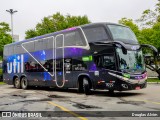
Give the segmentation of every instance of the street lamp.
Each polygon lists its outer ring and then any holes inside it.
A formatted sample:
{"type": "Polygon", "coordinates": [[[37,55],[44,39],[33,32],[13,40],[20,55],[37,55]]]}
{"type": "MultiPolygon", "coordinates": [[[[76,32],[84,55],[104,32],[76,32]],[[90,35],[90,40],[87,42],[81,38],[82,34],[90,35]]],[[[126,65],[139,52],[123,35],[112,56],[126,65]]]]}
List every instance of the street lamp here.
{"type": "Polygon", "coordinates": [[[13,14],[19,11],[14,10],[16,11],[14,11],[13,9],[8,9],[10,10],[5,10],[11,14],[11,25],[12,37],[12,43],[13,41],[13,14]]]}

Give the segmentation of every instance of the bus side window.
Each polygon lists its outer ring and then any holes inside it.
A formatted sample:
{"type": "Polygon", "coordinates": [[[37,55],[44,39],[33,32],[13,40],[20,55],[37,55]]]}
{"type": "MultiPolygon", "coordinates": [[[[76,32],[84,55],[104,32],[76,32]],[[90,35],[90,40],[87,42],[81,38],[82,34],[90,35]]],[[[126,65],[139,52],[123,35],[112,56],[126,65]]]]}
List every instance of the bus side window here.
{"type": "Polygon", "coordinates": [[[102,57],[103,60],[102,65],[104,68],[109,69],[115,70],[116,66],[115,68],[115,60],[113,55],[112,56],[111,54],[102,56],[103,58],[102,57]]]}
{"type": "Polygon", "coordinates": [[[13,55],[14,53],[14,47],[15,46],[11,45],[9,46],[8,47],[8,55],[13,55]]]}
{"type": "Polygon", "coordinates": [[[94,61],[97,66],[103,68],[115,70],[116,69],[115,64],[114,56],[113,56],[109,54],[110,55],[106,55],[96,56],[94,57],[94,61]]]}
{"type": "Polygon", "coordinates": [[[62,71],[63,69],[63,63],[62,59],[60,59],[56,61],[56,71],[62,71]]]}
{"type": "Polygon", "coordinates": [[[99,67],[101,67],[101,65],[102,61],[100,56],[94,56],[94,60],[95,64],[99,67]]]}
{"type": "Polygon", "coordinates": [[[49,59],[51,60],[47,60],[44,67],[49,71],[47,72],[53,72],[53,59],[49,59]]]}
{"type": "Polygon", "coordinates": [[[47,48],[47,42],[46,41],[48,40],[44,39],[39,39],[41,40],[35,41],[35,51],[42,50],[48,49],[47,48]]]}
{"type": "Polygon", "coordinates": [[[28,72],[36,72],[37,70],[36,66],[36,62],[34,61],[30,62],[32,61],[28,62],[25,62],[25,71],[28,72]]]}
{"type": "Polygon", "coordinates": [[[99,26],[97,27],[93,27],[83,28],[83,29],[88,41],[91,42],[93,42],[103,40],[107,40],[108,38],[107,34],[104,27],[103,26],[99,26]]]}
{"type": "Polygon", "coordinates": [[[64,39],[64,46],[75,46],[76,45],[75,36],[75,32],[74,31],[72,32],[66,33],[64,37],[65,41],[64,39]]]}
{"type": "Polygon", "coordinates": [[[82,46],[86,45],[85,43],[85,39],[84,41],[81,34],[79,33],[81,32],[76,31],[75,34],[76,47],[77,46],[82,46]]]}
{"type": "Polygon", "coordinates": [[[35,51],[35,42],[31,41],[33,42],[24,43],[23,45],[25,49],[27,49],[28,52],[32,52],[35,51]]]}
{"type": "Polygon", "coordinates": [[[47,41],[47,49],[54,48],[53,43],[53,37],[48,38],[46,39],[47,41]]]}
{"type": "Polygon", "coordinates": [[[56,39],[56,48],[64,46],[63,45],[63,36],[61,35],[59,36],[57,36],[56,39]]]}
{"type": "Polygon", "coordinates": [[[18,44],[14,46],[14,53],[17,54],[24,53],[25,52],[21,45],[22,44],[18,44]]]}
{"type": "Polygon", "coordinates": [[[85,46],[86,44],[85,40],[80,30],[75,30],[77,31],[72,31],[65,34],[64,37],[64,46],[85,46]]]}
{"type": "Polygon", "coordinates": [[[8,46],[7,46],[5,47],[4,48],[4,56],[8,56],[9,50],[8,51],[8,46]]]}

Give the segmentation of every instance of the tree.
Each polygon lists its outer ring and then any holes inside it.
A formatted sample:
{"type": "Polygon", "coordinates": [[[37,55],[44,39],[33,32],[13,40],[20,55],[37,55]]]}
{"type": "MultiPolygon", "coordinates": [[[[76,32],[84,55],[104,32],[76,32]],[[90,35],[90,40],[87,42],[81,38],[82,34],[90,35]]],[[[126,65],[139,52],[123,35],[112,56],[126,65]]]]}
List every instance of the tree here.
{"type": "Polygon", "coordinates": [[[10,32],[10,29],[8,24],[4,22],[0,22],[0,52],[2,57],[3,49],[4,45],[8,44],[12,42],[12,38],[10,34],[7,33],[10,32]]]}
{"type": "Polygon", "coordinates": [[[118,21],[119,23],[124,25],[130,27],[133,32],[134,32],[138,39],[140,36],[140,31],[138,25],[135,24],[132,19],[123,18],[118,21]]]}
{"type": "Polygon", "coordinates": [[[37,24],[35,29],[31,29],[26,31],[26,37],[25,37],[26,39],[41,35],[43,35],[49,33],[58,31],[69,28],[75,26],[77,26],[89,23],[91,22],[89,21],[87,16],[74,16],[68,15],[64,16],[58,12],[58,13],[51,15],[53,16],[44,17],[41,22],[37,24]]]}
{"type": "MultiPolygon", "coordinates": [[[[137,20],[137,24],[134,23],[132,19],[123,18],[118,22],[122,24],[130,27],[137,37],[140,44],[149,44],[155,46],[160,52],[160,0],[158,0],[158,3],[156,5],[154,10],[148,9],[144,11],[143,12],[141,17],[137,20]],[[138,26],[139,25],[141,26],[138,26]]],[[[160,60],[158,57],[154,57],[155,65],[155,67],[154,68],[151,64],[147,64],[146,62],[146,67],[153,71],[157,72],[160,79],[160,67],[159,69],[157,62],[158,64],[158,59],[160,60]]],[[[152,53],[154,52],[149,49],[143,49],[144,53],[152,53]]]]}
{"type": "Polygon", "coordinates": [[[151,9],[144,10],[141,17],[140,18],[136,20],[141,26],[142,28],[146,28],[151,27],[158,22],[160,22],[160,0],[157,1],[159,2],[155,5],[155,9],[151,10],[151,9]]]}

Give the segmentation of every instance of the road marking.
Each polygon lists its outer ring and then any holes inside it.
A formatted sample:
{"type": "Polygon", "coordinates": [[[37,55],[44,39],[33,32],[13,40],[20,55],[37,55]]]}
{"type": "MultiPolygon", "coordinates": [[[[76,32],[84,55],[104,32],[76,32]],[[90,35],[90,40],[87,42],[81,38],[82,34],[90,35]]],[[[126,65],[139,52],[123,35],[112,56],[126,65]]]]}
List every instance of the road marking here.
{"type": "Polygon", "coordinates": [[[53,102],[47,101],[48,103],[57,107],[64,111],[69,113],[78,118],[82,120],[88,120],[88,119],[77,114],[71,111],[66,108],[64,108],[64,107],[57,104],[53,102]]]}
{"type": "Polygon", "coordinates": [[[141,100],[142,101],[151,103],[156,104],[160,104],[160,102],[156,102],[147,100],[135,99],[136,100],[141,100]]]}
{"type": "Polygon", "coordinates": [[[147,100],[139,99],[131,99],[137,101],[149,102],[147,103],[159,104],[160,106],[160,102],[156,102],[147,100]]]}

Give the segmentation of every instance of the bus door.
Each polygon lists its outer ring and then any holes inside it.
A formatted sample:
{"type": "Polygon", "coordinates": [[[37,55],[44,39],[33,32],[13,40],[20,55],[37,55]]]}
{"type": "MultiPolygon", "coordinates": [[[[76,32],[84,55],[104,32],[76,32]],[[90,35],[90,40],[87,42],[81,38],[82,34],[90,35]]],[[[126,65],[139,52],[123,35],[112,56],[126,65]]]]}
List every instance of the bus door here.
{"type": "Polygon", "coordinates": [[[53,43],[54,47],[53,46],[54,50],[54,57],[53,57],[55,64],[55,79],[57,87],[63,87],[65,83],[64,67],[64,35],[62,34],[58,35],[55,37],[54,45],[53,43]]]}

